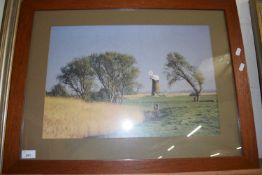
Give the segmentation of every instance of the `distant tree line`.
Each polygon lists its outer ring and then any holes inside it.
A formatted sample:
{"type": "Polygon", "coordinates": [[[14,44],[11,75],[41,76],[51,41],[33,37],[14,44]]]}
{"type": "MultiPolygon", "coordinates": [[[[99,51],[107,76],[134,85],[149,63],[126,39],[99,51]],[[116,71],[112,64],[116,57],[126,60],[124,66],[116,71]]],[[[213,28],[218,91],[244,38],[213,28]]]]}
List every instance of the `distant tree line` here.
{"type": "Polygon", "coordinates": [[[114,103],[122,103],[124,95],[134,93],[142,86],[135,81],[138,76],[139,72],[138,68],[135,66],[136,62],[135,58],[132,56],[115,52],[106,52],[101,54],[92,54],[89,56],[80,58],[76,58],[63,67],[61,69],[61,73],[57,77],[59,83],[52,88],[50,92],[47,92],[47,95],[56,96],[69,96],[69,94],[66,90],[67,87],[72,92],[71,96],[76,96],[86,101],[108,101],[114,103]],[[96,83],[99,82],[99,85],[96,83]]]}

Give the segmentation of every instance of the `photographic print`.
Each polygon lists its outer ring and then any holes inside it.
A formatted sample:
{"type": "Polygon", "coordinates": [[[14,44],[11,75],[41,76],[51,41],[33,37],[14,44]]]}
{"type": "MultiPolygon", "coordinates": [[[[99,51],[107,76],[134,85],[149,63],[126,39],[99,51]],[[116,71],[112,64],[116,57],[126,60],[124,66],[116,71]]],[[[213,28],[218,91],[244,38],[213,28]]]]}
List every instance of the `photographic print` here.
{"type": "Polygon", "coordinates": [[[201,136],[217,135],[220,133],[219,116],[216,88],[215,73],[213,61],[210,33],[208,25],[98,25],[96,26],[55,26],[51,27],[50,41],[48,61],[42,137],[46,139],[66,139],[95,137],[100,138],[125,138],[146,137],[201,136]]]}

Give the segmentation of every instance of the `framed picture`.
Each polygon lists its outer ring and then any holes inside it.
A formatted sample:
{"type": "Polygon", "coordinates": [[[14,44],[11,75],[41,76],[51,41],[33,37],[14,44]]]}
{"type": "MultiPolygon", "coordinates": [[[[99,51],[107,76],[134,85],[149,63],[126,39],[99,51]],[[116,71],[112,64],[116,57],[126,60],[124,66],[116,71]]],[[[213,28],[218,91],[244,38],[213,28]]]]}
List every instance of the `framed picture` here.
{"type": "Polygon", "coordinates": [[[91,0],[87,1],[75,0],[24,0],[21,5],[13,59],[12,74],[6,125],[3,165],[3,173],[155,173],[258,168],[258,160],[252,108],[239,23],[234,0],[180,0],[146,1],[132,0],[117,1],[111,0],[91,0]]]}

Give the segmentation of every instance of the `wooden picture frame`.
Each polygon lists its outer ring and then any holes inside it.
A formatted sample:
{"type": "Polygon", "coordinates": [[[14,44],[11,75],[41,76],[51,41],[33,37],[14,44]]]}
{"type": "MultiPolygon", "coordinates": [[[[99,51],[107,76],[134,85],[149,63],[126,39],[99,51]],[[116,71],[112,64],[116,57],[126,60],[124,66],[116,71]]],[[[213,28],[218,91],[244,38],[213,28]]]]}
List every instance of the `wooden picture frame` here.
{"type": "Polygon", "coordinates": [[[245,66],[244,50],[242,42],[235,0],[179,0],[175,1],[169,0],[156,1],[146,0],[142,1],[138,0],[89,0],[85,1],[79,0],[24,0],[21,5],[21,9],[19,17],[18,27],[14,53],[9,101],[8,105],[3,158],[3,173],[36,173],[40,174],[63,173],[67,174],[86,173],[106,173],[110,174],[119,173],[165,173],[191,171],[208,171],[258,168],[258,160],[254,122],[247,74],[247,70],[245,66]],[[243,151],[242,156],[211,157],[185,158],[178,158],[155,160],[63,160],[20,160],[21,143],[22,117],[25,98],[25,92],[27,75],[27,71],[29,60],[30,45],[33,23],[34,13],[37,11],[80,10],[92,10],[94,9],[155,9],[168,10],[172,9],[181,10],[219,10],[224,12],[228,35],[230,50],[230,55],[232,59],[233,70],[236,89],[237,102],[239,111],[239,124],[243,151]],[[243,50],[238,54],[235,52],[240,49],[243,50]]]}

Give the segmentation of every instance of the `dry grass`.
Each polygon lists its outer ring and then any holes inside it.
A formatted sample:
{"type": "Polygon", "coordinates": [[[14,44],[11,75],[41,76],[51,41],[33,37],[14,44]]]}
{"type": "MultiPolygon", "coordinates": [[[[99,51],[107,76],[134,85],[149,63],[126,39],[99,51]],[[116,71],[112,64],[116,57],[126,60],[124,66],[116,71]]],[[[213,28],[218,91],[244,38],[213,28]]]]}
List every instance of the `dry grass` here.
{"type": "Polygon", "coordinates": [[[138,107],[115,104],[105,103],[100,102],[92,103],[88,103],[81,100],[72,98],[52,97],[45,97],[45,104],[43,126],[43,139],[68,138],[84,138],[90,136],[96,136],[109,134],[122,129],[121,126],[121,122],[126,119],[132,120],[134,124],[138,123],[143,122],[144,118],[143,111],[138,107]]]}

